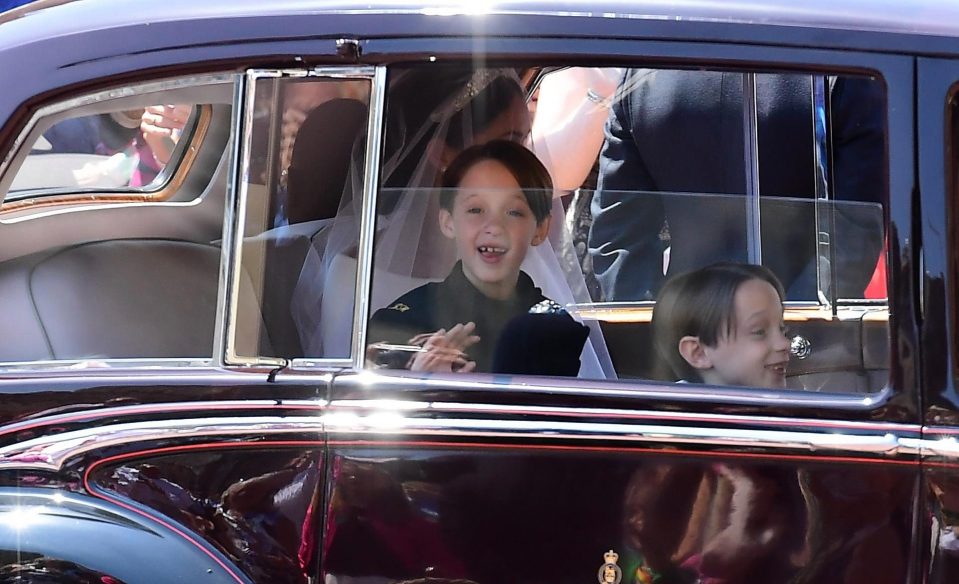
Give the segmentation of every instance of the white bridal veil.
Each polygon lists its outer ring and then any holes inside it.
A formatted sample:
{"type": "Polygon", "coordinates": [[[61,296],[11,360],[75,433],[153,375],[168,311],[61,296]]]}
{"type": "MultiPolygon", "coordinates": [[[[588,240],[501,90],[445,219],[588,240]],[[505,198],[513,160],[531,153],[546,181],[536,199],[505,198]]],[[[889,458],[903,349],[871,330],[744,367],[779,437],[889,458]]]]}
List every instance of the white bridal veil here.
{"type": "MultiPolygon", "coordinates": [[[[451,154],[471,145],[495,139],[527,140],[530,126],[524,91],[514,69],[436,67],[391,70],[387,93],[387,106],[375,240],[375,255],[370,307],[373,312],[424,282],[443,280],[456,262],[454,244],[440,233],[437,220],[439,179],[451,154]]],[[[346,357],[349,353],[360,209],[365,136],[354,147],[351,176],[335,219],[317,235],[300,275],[293,299],[294,318],[300,325],[300,336],[306,357],[346,357]]],[[[566,228],[561,204],[555,199],[549,241],[531,249],[521,267],[546,296],[563,305],[590,302],[590,298],[578,263],[566,228]]],[[[581,357],[580,377],[600,379],[615,377],[601,331],[596,322],[586,322],[592,331],[581,357]]]]}

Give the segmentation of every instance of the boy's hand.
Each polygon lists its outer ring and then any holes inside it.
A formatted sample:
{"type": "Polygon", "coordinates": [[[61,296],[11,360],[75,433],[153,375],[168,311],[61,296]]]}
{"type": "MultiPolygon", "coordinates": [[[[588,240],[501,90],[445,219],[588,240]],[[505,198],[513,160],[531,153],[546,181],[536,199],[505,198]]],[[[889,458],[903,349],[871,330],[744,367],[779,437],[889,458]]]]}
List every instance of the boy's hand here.
{"type": "Polygon", "coordinates": [[[447,372],[469,372],[475,369],[476,363],[468,359],[464,351],[479,341],[481,337],[474,335],[475,325],[472,321],[465,324],[457,324],[448,331],[441,329],[433,333],[427,333],[418,335],[409,341],[411,345],[422,345],[425,351],[414,355],[409,370],[418,371],[447,372]]]}

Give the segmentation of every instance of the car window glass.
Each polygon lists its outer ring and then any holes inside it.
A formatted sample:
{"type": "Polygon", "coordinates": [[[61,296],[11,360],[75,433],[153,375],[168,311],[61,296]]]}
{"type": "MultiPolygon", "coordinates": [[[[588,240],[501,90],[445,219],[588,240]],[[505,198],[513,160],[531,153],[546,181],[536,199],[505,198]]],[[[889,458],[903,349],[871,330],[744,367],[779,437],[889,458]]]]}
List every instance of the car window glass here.
{"type": "MultiPolygon", "coordinates": [[[[407,70],[391,79],[386,127],[386,164],[380,194],[368,340],[372,367],[563,375],[597,379],[632,378],[675,381],[683,376],[663,364],[650,324],[656,300],[665,282],[678,275],[720,262],[765,265],[782,294],[767,332],[776,338],[775,347],[751,365],[773,371],[757,380],[730,375],[728,384],[785,386],[806,390],[866,393],[883,388],[888,364],[888,314],[885,304],[883,210],[886,199],[885,90],[880,80],[862,77],[735,71],[581,68],[543,70],[536,82],[522,82],[523,69],[407,70]],[[459,221],[457,202],[498,189],[504,200],[521,185],[493,182],[460,184],[448,174],[464,151],[497,140],[525,144],[553,177],[549,224],[544,240],[533,245],[535,225],[513,238],[504,219],[473,228],[472,218],[502,211],[493,195],[468,202],[459,221]],[[432,87],[432,102],[405,108],[404,80],[413,78],[418,85],[432,87]],[[505,306],[481,280],[500,279],[502,270],[516,306],[505,306]],[[524,120],[509,97],[510,85],[534,92],[524,120]],[[431,350],[439,369],[423,366],[431,350]],[[502,266],[518,264],[519,276],[502,266]],[[572,351],[579,359],[558,357],[572,351]],[[524,246],[523,258],[511,255],[524,246]]],[[[510,173],[531,186],[527,166],[510,173]]],[[[530,214],[530,187],[522,211],[530,214]]],[[[497,173],[483,166],[486,179],[497,173]]],[[[480,153],[479,160],[500,155],[480,153]]]]}
{"type": "Polygon", "coordinates": [[[161,104],[136,109],[111,111],[100,114],[72,117],[56,122],[35,139],[26,158],[13,180],[6,201],[23,198],[27,191],[36,197],[37,191],[120,190],[155,191],[162,186],[185,149],[176,147],[184,135],[190,136],[201,110],[195,104],[161,104]]]}
{"type": "Polygon", "coordinates": [[[253,287],[239,294],[251,294],[249,307],[258,306],[264,325],[257,333],[258,350],[242,356],[321,359],[350,358],[354,288],[356,279],[359,206],[365,156],[370,80],[362,78],[268,78],[255,78],[250,137],[244,156],[246,183],[243,232],[241,249],[243,274],[249,277],[253,287]]]}
{"type": "Polygon", "coordinates": [[[2,181],[30,189],[11,192],[0,211],[0,286],[6,302],[7,342],[0,343],[0,362],[28,364],[49,361],[84,361],[89,366],[106,366],[117,360],[177,360],[189,363],[212,360],[218,296],[228,145],[231,134],[233,76],[228,74],[166,80],[132,85],[103,94],[82,95],[45,107],[22,142],[34,147],[14,157],[2,181]],[[191,104],[162,121],[159,115],[150,121],[183,127],[154,145],[154,159],[163,143],[172,145],[167,162],[178,161],[178,170],[169,176],[163,168],[151,179],[141,164],[149,149],[136,152],[144,133],[143,122],[153,103],[191,104]],[[138,123],[130,116],[117,154],[96,154],[94,141],[103,147],[106,129],[96,130],[93,120],[105,121],[115,112],[140,112],[138,123]],[[130,196],[132,181],[140,180],[143,188],[162,180],[165,201],[152,203],[147,195],[130,196]],[[51,151],[61,148],[80,150],[84,141],[92,150],[81,166],[68,157],[59,162],[51,151]],[[57,177],[80,176],[73,171],[89,173],[91,188],[64,185],[57,177]],[[35,182],[27,185],[24,173],[36,172],[35,182]],[[126,186],[105,188],[106,180],[126,186]]]}

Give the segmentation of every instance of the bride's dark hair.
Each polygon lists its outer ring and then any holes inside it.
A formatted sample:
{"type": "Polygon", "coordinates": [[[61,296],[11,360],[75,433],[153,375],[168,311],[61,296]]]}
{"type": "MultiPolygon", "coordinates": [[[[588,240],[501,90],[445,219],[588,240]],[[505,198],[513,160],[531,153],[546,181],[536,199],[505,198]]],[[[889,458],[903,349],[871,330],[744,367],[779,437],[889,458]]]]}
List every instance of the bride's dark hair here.
{"type": "Polygon", "coordinates": [[[426,152],[434,133],[430,131],[421,131],[430,126],[447,126],[441,137],[449,148],[460,150],[472,143],[472,137],[483,130],[488,124],[515,105],[517,100],[525,101],[525,94],[516,77],[507,69],[465,69],[461,67],[433,67],[400,70],[388,85],[385,137],[385,158],[402,157],[383,180],[384,187],[405,187],[409,185],[426,152]]]}

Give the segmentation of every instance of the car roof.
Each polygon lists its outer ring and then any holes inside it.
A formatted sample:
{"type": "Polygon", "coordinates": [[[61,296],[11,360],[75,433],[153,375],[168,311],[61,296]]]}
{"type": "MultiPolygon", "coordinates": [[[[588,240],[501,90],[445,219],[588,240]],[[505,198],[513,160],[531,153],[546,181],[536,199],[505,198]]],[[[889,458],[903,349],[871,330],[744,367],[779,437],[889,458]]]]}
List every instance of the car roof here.
{"type": "Polygon", "coordinates": [[[64,32],[97,20],[105,27],[183,19],[329,13],[414,14],[456,15],[461,14],[540,14],[545,15],[750,24],[959,37],[959,2],[952,0],[752,0],[478,0],[414,3],[407,0],[378,0],[371,2],[358,2],[354,0],[273,0],[269,2],[226,0],[165,0],[159,5],[153,0],[39,0],[0,15],[0,23],[48,13],[55,21],[57,14],[75,13],[74,9],[81,9],[89,18],[64,18],[58,21],[64,32]]]}

